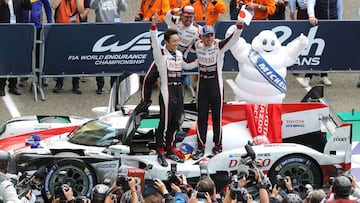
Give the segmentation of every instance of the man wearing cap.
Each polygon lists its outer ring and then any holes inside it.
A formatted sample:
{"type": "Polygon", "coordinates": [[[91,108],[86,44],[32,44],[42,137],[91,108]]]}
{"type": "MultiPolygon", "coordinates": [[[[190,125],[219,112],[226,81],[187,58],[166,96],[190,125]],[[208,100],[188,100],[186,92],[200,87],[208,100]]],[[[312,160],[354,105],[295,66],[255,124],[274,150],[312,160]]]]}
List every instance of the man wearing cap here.
{"type": "Polygon", "coordinates": [[[197,67],[197,61],[188,64],[183,61],[183,54],[177,49],[180,41],[177,30],[172,29],[168,29],[164,31],[165,48],[160,47],[156,25],[158,16],[155,14],[152,18],[152,22],[150,32],[151,43],[153,56],[157,69],[157,71],[160,77],[160,94],[159,98],[160,110],[160,120],[156,135],[156,141],[158,156],[157,160],[161,166],[167,167],[168,165],[165,157],[179,162],[183,162],[183,157],[179,157],[180,153],[175,146],[175,138],[176,132],[179,128],[181,117],[183,110],[182,75],[182,69],[192,69],[197,67]],[[166,155],[165,152],[165,146],[166,148],[166,155]]]}
{"type": "Polygon", "coordinates": [[[221,127],[222,119],[223,97],[223,82],[222,73],[224,54],[232,46],[236,43],[239,38],[242,31],[243,23],[243,19],[238,19],[236,25],[237,29],[233,34],[224,40],[214,39],[214,27],[206,25],[202,27],[200,34],[201,39],[194,44],[198,62],[198,71],[199,75],[197,97],[198,98],[197,105],[198,112],[197,127],[197,138],[198,148],[193,157],[194,160],[201,158],[204,154],[207,133],[209,108],[211,107],[212,120],[213,124],[213,138],[214,146],[212,150],[213,154],[219,154],[222,150],[222,131],[221,127]]]}

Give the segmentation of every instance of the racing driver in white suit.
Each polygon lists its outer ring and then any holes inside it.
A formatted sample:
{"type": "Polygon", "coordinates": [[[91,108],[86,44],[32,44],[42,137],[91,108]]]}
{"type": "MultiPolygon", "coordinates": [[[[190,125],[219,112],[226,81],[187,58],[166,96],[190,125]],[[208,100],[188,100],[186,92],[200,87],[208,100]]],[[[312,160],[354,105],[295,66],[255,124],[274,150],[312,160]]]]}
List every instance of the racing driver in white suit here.
{"type": "Polygon", "coordinates": [[[224,56],[224,53],[232,47],[238,40],[242,31],[243,25],[243,19],[239,19],[236,24],[237,28],[233,34],[224,40],[214,39],[214,27],[206,25],[202,27],[200,34],[201,34],[201,40],[195,43],[195,47],[198,63],[198,69],[199,77],[197,91],[197,107],[198,111],[197,128],[197,140],[198,148],[193,157],[194,160],[201,158],[204,154],[208,124],[208,117],[209,109],[211,108],[213,131],[213,138],[214,146],[212,150],[213,154],[219,154],[222,150],[222,130],[221,126],[222,120],[223,96],[223,83],[222,72],[224,56]]]}
{"type": "Polygon", "coordinates": [[[176,132],[179,128],[179,126],[183,112],[182,72],[183,69],[193,69],[197,67],[197,61],[190,63],[183,62],[183,55],[181,51],[177,50],[180,39],[176,30],[170,29],[165,30],[164,35],[165,47],[161,48],[159,43],[157,29],[156,25],[157,21],[157,15],[152,16],[152,22],[150,32],[151,43],[153,56],[157,69],[157,71],[160,77],[160,94],[159,98],[160,110],[160,121],[156,136],[156,141],[158,156],[158,163],[166,168],[168,165],[165,156],[170,159],[174,160],[178,162],[183,162],[183,160],[175,146],[175,138],[176,132]],[[165,153],[165,145],[166,147],[166,156],[165,153]]]}
{"type": "MultiPolygon", "coordinates": [[[[195,14],[195,9],[191,6],[186,6],[181,9],[179,8],[172,9],[167,12],[165,16],[165,22],[168,26],[170,28],[177,30],[180,41],[177,49],[182,52],[184,58],[187,58],[189,52],[195,50],[191,50],[195,42],[195,41],[199,39],[199,34],[201,26],[193,22],[195,14]],[[176,15],[174,14],[180,14],[180,17],[176,15]]],[[[142,101],[148,103],[151,99],[151,95],[153,87],[154,82],[156,81],[159,76],[155,63],[152,63],[144,78],[142,89],[142,101]]]]}

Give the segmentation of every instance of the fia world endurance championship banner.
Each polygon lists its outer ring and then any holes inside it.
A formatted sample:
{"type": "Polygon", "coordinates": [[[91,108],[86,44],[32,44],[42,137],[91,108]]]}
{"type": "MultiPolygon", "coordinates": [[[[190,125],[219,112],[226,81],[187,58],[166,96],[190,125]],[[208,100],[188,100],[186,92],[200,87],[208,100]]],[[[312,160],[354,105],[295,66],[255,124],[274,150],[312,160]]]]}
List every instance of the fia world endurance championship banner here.
{"type": "MultiPolygon", "coordinates": [[[[66,75],[89,74],[95,75],[114,74],[125,72],[145,73],[153,60],[151,49],[149,32],[150,28],[150,23],[119,23],[115,24],[66,24],[44,25],[42,38],[43,37],[45,42],[44,65],[43,69],[44,75],[66,75]]],[[[163,40],[163,31],[165,27],[164,23],[158,26],[159,32],[159,40],[163,40]]]]}
{"type": "MultiPolygon", "coordinates": [[[[43,71],[45,75],[113,75],[124,72],[133,72],[144,74],[153,61],[151,50],[149,31],[150,23],[136,23],[100,24],[53,24],[44,26],[43,39],[45,43],[44,64],[43,71]]],[[[287,69],[295,72],[310,71],[360,71],[360,63],[359,52],[355,51],[360,45],[360,41],[358,37],[360,33],[360,21],[320,21],[318,26],[312,26],[306,21],[252,21],[250,26],[245,26],[242,35],[249,44],[260,31],[267,29],[274,31],[284,46],[302,33],[309,38],[309,46],[303,52],[294,65],[287,69]]],[[[237,62],[233,57],[229,50],[225,55],[223,72],[238,72],[237,62]]],[[[235,23],[231,21],[218,22],[215,26],[216,38],[223,39],[226,31],[229,26],[235,23]]],[[[160,41],[163,41],[163,32],[166,26],[159,23],[158,25],[160,41]]]]}

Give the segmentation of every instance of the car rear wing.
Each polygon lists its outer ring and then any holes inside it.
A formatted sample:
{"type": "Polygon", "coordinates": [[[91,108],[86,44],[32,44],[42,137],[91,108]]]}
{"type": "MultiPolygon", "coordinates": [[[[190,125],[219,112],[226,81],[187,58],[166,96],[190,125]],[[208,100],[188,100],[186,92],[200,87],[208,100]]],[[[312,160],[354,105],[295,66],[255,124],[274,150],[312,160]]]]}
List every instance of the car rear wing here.
{"type": "Polygon", "coordinates": [[[117,76],[117,78],[115,82],[112,86],[110,93],[108,106],[106,107],[96,107],[91,110],[97,115],[97,117],[114,112],[120,110],[122,110],[123,105],[128,101],[130,97],[138,91],[139,87],[139,82],[140,80],[138,75],[136,74],[124,73],[119,76],[117,76]]]}

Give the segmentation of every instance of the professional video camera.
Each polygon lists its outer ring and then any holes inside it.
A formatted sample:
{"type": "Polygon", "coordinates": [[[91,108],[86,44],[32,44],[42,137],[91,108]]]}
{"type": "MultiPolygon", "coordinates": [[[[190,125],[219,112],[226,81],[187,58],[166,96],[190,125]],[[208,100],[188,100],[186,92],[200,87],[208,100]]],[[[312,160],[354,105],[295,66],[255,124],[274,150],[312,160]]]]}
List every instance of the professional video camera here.
{"type": "MultiPolygon", "coordinates": [[[[256,156],[255,152],[250,144],[246,144],[245,147],[247,154],[242,156],[241,159],[241,164],[238,169],[237,174],[240,179],[245,178],[248,182],[247,187],[256,186],[257,184],[256,175],[256,171],[255,169],[260,167],[260,166],[256,160],[255,161],[256,156]]],[[[265,176],[261,170],[259,170],[262,181],[267,187],[268,189],[271,187],[271,183],[269,179],[265,176]]]]}
{"type": "Polygon", "coordinates": [[[246,189],[239,186],[239,179],[237,175],[233,175],[231,179],[230,188],[229,186],[230,191],[230,195],[233,200],[237,200],[237,202],[245,202],[247,201],[247,197],[248,191],[246,189]]]}
{"type": "Polygon", "coordinates": [[[29,190],[33,190],[35,189],[41,191],[42,187],[42,182],[47,172],[47,168],[44,166],[42,166],[35,172],[31,175],[29,175],[25,173],[22,177],[23,177],[16,185],[17,193],[19,197],[20,198],[24,197],[28,192],[29,190]]]}

